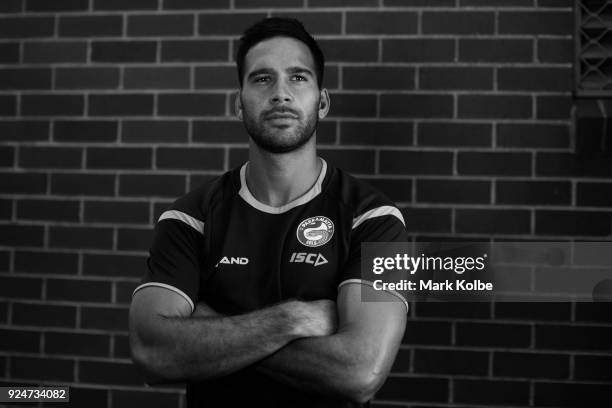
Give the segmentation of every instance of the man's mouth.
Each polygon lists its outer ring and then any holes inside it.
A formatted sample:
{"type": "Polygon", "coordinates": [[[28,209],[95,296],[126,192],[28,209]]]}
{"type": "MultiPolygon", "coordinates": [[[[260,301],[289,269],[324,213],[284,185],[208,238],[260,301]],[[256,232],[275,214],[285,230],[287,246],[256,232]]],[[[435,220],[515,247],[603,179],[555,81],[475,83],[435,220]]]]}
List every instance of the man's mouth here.
{"type": "Polygon", "coordinates": [[[300,117],[296,114],[292,112],[288,111],[274,111],[265,115],[265,119],[270,120],[295,120],[299,118],[300,117]]]}

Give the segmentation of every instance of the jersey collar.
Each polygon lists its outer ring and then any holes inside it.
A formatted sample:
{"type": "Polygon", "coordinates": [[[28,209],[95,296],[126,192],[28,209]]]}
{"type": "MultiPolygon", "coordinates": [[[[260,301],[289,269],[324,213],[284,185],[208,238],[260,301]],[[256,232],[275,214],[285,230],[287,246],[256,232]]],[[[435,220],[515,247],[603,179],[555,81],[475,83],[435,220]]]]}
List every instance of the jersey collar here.
{"type": "Polygon", "coordinates": [[[246,169],[248,162],[243,165],[240,169],[240,189],[238,193],[247,203],[256,209],[271,214],[280,214],[288,211],[296,207],[304,204],[310,201],[322,192],[322,184],[327,171],[327,164],[325,160],[319,157],[322,163],[322,167],[319,176],[314,184],[306,193],[292,201],[280,207],[274,207],[260,202],[253,196],[248,188],[246,181],[246,169]]]}

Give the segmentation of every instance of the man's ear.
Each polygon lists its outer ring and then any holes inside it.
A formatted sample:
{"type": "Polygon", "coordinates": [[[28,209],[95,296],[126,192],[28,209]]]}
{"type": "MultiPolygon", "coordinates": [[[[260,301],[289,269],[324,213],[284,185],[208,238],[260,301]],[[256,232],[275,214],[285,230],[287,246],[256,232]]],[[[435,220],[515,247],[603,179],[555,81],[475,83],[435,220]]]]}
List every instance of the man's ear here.
{"type": "Polygon", "coordinates": [[[242,109],[242,105],[240,97],[241,90],[239,88],[239,90],[235,92],[234,107],[237,118],[241,120],[243,119],[242,109]]]}
{"type": "Polygon", "coordinates": [[[322,119],[326,117],[329,111],[330,107],[330,99],[329,94],[326,88],[322,88],[320,92],[320,98],[318,110],[318,115],[319,119],[322,119]]]}

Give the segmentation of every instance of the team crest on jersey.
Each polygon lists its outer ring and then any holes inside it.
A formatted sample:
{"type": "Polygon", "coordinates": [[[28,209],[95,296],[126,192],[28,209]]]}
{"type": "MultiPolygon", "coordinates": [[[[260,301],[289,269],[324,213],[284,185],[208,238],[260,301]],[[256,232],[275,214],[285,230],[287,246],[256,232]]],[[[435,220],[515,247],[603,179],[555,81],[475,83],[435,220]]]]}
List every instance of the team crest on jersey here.
{"type": "Polygon", "coordinates": [[[316,217],[311,217],[301,222],[298,227],[296,232],[297,238],[303,245],[311,247],[318,247],[323,245],[330,241],[334,232],[334,224],[329,218],[322,216],[314,216],[316,217]]]}

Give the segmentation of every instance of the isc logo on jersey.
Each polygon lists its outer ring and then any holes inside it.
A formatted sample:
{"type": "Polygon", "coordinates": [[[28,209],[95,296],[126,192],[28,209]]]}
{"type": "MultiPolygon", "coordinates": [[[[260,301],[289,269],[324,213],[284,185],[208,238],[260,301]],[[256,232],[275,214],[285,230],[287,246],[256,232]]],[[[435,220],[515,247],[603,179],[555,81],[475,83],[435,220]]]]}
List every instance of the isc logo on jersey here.
{"type": "Polygon", "coordinates": [[[300,253],[293,252],[289,261],[291,263],[304,263],[314,265],[315,267],[321,265],[328,263],[324,256],[320,253],[308,253],[298,252],[300,253]]]}
{"type": "Polygon", "coordinates": [[[329,218],[322,216],[314,216],[316,217],[311,217],[301,222],[298,227],[296,233],[298,241],[307,247],[318,247],[323,245],[330,241],[334,232],[334,224],[329,218]]]}

